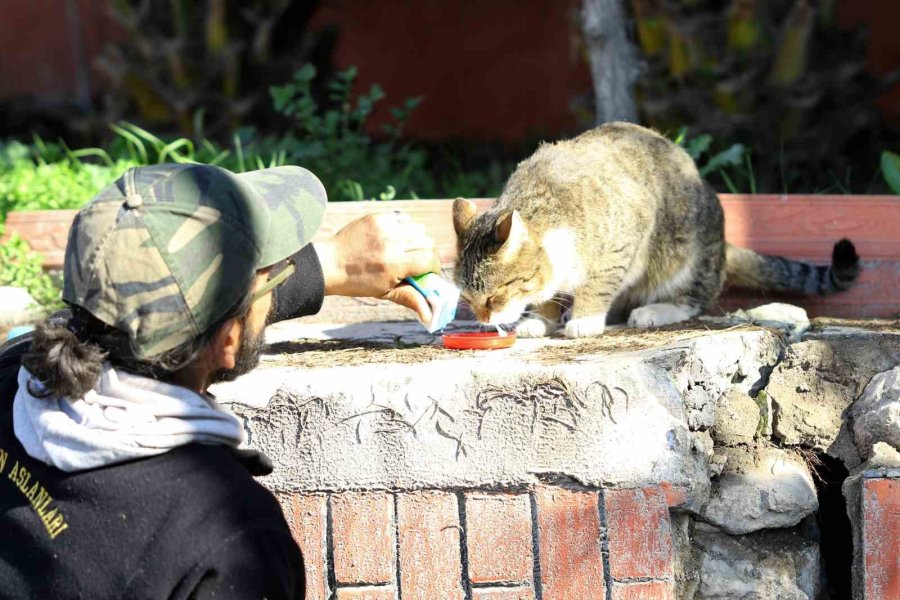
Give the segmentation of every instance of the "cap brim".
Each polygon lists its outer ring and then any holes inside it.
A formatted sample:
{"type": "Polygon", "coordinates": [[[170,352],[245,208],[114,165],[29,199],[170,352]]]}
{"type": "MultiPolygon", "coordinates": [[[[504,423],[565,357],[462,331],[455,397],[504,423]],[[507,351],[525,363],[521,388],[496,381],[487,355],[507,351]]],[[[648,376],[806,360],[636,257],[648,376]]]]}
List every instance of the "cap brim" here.
{"type": "Polygon", "coordinates": [[[268,236],[261,251],[258,268],[271,266],[291,256],[310,242],[322,223],[327,205],[327,193],[321,181],[309,171],[299,166],[283,166],[237,174],[237,178],[251,189],[267,206],[270,219],[268,236]]]}

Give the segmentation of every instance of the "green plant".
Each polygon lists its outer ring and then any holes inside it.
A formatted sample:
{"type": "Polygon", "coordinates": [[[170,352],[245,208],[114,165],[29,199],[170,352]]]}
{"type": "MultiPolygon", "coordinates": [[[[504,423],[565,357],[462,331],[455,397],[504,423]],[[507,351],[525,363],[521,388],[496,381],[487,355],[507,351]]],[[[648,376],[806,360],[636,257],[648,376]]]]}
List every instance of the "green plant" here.
{"type": "Polygon", "coordinates": [[[289,124],[279,136],[264,136],[254,127],[242,127],[232,134],[225,146],[204,136],[204,110],[194,113],[193,130],[200,133],[196,138],[159,136],[131,122],[121,121],[109,125],[114,137],[106,147],[71,149],[62,141],[53,144],[36,137],[30,145],[15,141],[0,144],[0,224],[10,210],[78,208],[130,167],[168,162],[218,165],[237,173],[295,163],[309,169],[322,180],[332,201],[369,199],[386,201],[401,198],[496,196],[514,165],[494,160],[482,161],[477,169],[465,169],[444,149],[430,153],[402,139],[405,124],[421,99],[411,98],[389,110],[392,119],[382,126],[382,137],[371,135],[370,118],[385,95],[377,84],[365,93],[353,95],[356,68],[343,71],[327,84],[328,102],[317,102],[312,91],[316,70],[308,65],[296,73],[288,84],[270,88],[274,108],[289,124]]]}
{"type": "Polygon", "coordinates": [[[106,80],[104,100],[101,104],[107,121],[135,120],[196,139],[202,136],[193,118],[198,111],[207,110],[209,131],[223,139],[248,119],[255,124],[271,124],[273,113],[262,90],[284,79],[306,62],[316,61],[324,68],[328,68],[336,30],[329,26],[312,29],[308,27],[321,0],[211,0],[200,2],[181,0],[106,0],[108,14],[117,21],[122,34],[104,48],[96,63],[106,80]]]}
{"type": "Polygon", "coordinates": [[[707,177],[713,174],[719,174],[730,193],[740,193],[739,187],[745,184],[749,193],[756,193],[756,182],[749,150],[743,144],[735,143],[717,153],[710,150],[714,140],[710,134],[702,134],[692,138],[688,138],[688,127],[682,127],[674,138],[674,142],[683,147],[696,163],[701,176],[707,177]]]}
{"type": "MultiPolygon", "coordinates": [[[[328,84],[328,106],[321,106],[313,97],[311,85],[317,74],[313,65],[307,65],[295,73],[291,83],[269,88],[276,111],[290,119],[293,127],[274,145],[287,161],[307,167],[323,180],[332,200],[390,199],[397,195],[413,197],[434,191],[434,181],[424,170],[427,159],[425,152],[401,141],[404,126],[411,113],[420,102],[421,98],[408,98],[401,106],[390,109],[392,121],[383,127],[385,138],[375,139],[367,132],[366,123],[385,94],[379,86],[373,85],[368,92],[353,97],[353,85],[358,71],[353,67],[339,73],[328,84]]],[[[262,141],[263,147],[273,141],[262,141]]]]}
{"type": "Polygon", "coordinates": [[[73,152],[58,144],[48,144],[37,138],[31,147],[16,141],[0,144],[0,223],[4,223],[7,213],[13,210],[37,210],[75,208],[79,207],[134,163],[125,160],[113,160],[106,156],[105,164],[83,162],[80,158],[97,153],[96,148],[73,152]]]}
{"type": "Polygon", "coordinates": [[[890,151],[883,151],[881,155],[881,170],[886,183],[890,189],[895,194],[900,194],[900,156],[890,151]]]}
{"type": "MultiPolygon", "coordinates": [[[[62,307],[61,291],[52,278],[43,271],[41,255],[30,250],[28,244],[17,235],[13,234],[10,239],[0,245],[0,286],[13,286],[26,289],[40,306],[48,312],[62,307]]],[[[3,228],[0,224],[0,237],[3,232],[3,228]]]]}
{"type": "MultiPolygon", "coordinates": [[[[859,27],[846,27],[835,17],[835,0],[725,0],[714,2],[651,0],[629,0],[643,64],[634,95],[642,122],[665,132],[688,122],[696,130],[712,134],[714,138],[740,142],[754,150],[752,166],[745,155],[740,167],[742,183],[734,179],[734,170],[726,171],[721,183],[747,189],[750,181],[764,191],[849,192],[854,188],[865,189],[878,161],[877,151],[897,138],[883,125],[875,101],[881,92],[896,83],[897,74],[875,75],[866,67],[866,37],[859,27]],[[849,174],[856,173],[856,181],[850,181],[849,174]]],[[[715,176],[711,183],[721,188],[715,176]]]]}
{"type": "MultiPolygon", "coordinates": [[[[147,165],[167,163],[198,163],[221,166],[235,172],[244,172],[249,170],[269,168],[286,164],[286,156],[284,152],[273,151],[266,157],[257,150],[257,144],[250,144],[242,140],[256,135],[252,129],[244,129],[233,135],[231,148],[223,148],[207,138],[200,137],[196,141],[183,137],[165,140],[134,124],[122,121],[109,127],[117,135],[110,148],[110,153],[116,155],[128,154],[128,160],[131,165],[147,165]]],[[[99,149],[83,150],[99,155],[108,155],[106,151],[99,149]]],[[[198,120],[203,119],[200,113],[198,120]]]]}

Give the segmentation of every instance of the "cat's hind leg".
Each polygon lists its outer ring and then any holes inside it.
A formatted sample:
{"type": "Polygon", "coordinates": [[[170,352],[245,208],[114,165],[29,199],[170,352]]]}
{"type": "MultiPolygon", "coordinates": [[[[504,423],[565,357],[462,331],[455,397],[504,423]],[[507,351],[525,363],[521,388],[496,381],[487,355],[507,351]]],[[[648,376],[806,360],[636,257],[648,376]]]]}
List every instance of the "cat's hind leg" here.
{"type": "Polygon", "coordinates": [[[550,301],[532,308],[523,317],[515,326],[516,335],[524,338],[544,337],[550,335],[556,328],[561,318],[561,307],[559,303],[556,299],[551,299],[550,301]]]}
{"type": "Polygon", "coordinates": [[[709,244],[703,257],[693,270],[693,275],[686,286],[677,291],[671,291],[661,296],[653,294],[649,300],[663,300],[641,306],[632,310],[628,319],[628,326],[639,328],[659,327],[691,319],[699,314],[717,298],[724,280],[722,267],[724,258],[722,242],[709,244]]]}
{"type": "Polygon", "coordinates": [[[632,310],[628,319],[628,326],[641,328],[658,327],[691,319],[701,313],[705,308],[714,304],[723,286],[725,274],[724,270],[725,248],[723,235],[721,210],[714,193],[707,188],[706,193],[711,195],[709,202],[712,214],[706,218],[711,222],[698,232],[701,251],[696,254],[696,261],[690,271],[691,275],[687,280],[676,276],[662,287],[665,291],[659,294],[659,287],[645,300],[652,302],[632,310]]]}

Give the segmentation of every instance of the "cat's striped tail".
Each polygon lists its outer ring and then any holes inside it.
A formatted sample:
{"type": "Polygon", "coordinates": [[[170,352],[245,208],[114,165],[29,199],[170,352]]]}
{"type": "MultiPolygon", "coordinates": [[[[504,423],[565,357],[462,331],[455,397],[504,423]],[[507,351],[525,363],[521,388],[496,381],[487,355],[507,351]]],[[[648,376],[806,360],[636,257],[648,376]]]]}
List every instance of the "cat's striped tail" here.
{"type": "Polygon", "coordinates": [[[777,256],[762,255],[751,250],[726,243],[726,284],[749,289],[785,292],[824,296],[845,290],[852,286],[858,276],[860,269],[859,259],[854,246],[848,239],[841,239],[833,248],[831,265],[825,266],[818,266],[777,256]]]}

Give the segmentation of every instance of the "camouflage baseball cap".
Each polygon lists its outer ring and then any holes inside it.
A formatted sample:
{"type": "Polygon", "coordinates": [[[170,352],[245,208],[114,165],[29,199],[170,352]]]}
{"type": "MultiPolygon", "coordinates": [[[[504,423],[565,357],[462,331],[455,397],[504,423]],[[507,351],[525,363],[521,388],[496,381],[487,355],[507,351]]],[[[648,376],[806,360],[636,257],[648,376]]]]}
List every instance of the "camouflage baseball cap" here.
{"type": "Polygon", "coordinates": [[[104,323],[128,333],[136,352],[144,358],[156,356],[204,333],[246,297],[258,270],[285,260],[309,242],[323,220],[327,195],[321,182],[309,171],[293,165],[237,174],[218,167],[203,165],[166,164],[128,169],[119,179],[94,197],[76,216],[69,234],[64,263],[64,301],[82,307],[104,323]]]}

